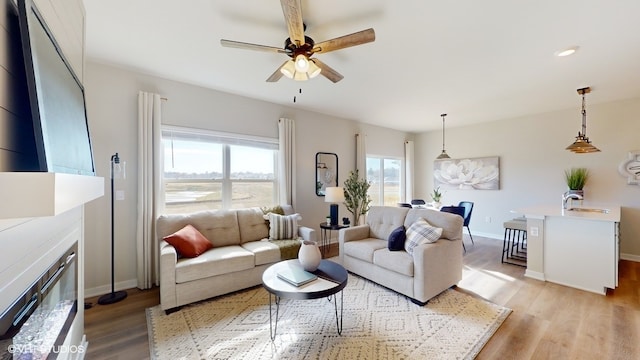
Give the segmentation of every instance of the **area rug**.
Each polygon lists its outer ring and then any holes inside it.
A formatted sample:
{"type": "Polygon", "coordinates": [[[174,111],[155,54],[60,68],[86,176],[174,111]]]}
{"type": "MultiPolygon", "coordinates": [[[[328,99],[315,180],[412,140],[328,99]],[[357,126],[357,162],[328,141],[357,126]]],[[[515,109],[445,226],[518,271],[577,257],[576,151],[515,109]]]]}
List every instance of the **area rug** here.
{"type": "Polygon", "coordinates": [[[166,315],[159,305],[146,310],[151,358],[156,360],[171,359],[376,359],[473,359],[512,311],[453,289],[446,290],[421,308],[406,298],[367,280],[350,274],[344,293],[343,336],[337,333],[334,304],[327,299],[307,300],[294,300],[282,299],[276,338],[270,341],[268,293],[261,286],[187,306],[176,312],[166,315]]]}

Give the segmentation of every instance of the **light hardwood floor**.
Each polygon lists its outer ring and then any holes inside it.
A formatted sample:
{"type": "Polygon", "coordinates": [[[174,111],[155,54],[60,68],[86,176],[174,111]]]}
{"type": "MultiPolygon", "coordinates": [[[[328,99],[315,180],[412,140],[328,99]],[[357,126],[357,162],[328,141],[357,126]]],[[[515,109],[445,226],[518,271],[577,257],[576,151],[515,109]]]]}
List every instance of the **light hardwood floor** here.
{"type": "MultiPolygon", "coordinates": [[[[463,279],[458,286],[458,290],[481,297],[514,310],[479,355],[477,359],[640,359],[640,263],[621,261],[619,287],[605,296],[590,293],[550,283],[542,282],[524,277],[524,268],[500,263],[501,241],[474,236],[475,245],[471,245],[469,238],[465,239],[467,251],[464,258],[465,264],[463,279]]],[[[149,348],[145,308],[159,304],[159,292],[157,288],[148,291],[128,290],[128,298],[119,303],[108,305],[96,305],[97,298],[86,299],[95,306],[85,311],[85,330],[89,343],[87,359],[149,359],[149,348]]],[[[337,255],[337,247],[330,250],[330,255],[337,255]]]]}

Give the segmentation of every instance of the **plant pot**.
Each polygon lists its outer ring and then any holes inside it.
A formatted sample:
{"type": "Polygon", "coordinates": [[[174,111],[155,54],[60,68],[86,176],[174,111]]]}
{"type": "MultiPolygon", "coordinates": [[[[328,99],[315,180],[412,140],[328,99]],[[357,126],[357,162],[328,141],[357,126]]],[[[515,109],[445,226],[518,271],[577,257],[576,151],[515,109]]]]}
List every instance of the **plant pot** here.
{"type": "Polygon", "coordinates": [[[568,189],[567,194],[576,194],[582,197],[584,197],[584,190],[582,189],[578,190],[569,190],[568,189]]]}
{"type": "Polygon", "coordinates": [[[298,255],[298,259],[301,264],[306,271],[315,271],[320,264],[322,257],[321,253],[315,241],[310,241],[306,240],[302,242],[298,255]]]}

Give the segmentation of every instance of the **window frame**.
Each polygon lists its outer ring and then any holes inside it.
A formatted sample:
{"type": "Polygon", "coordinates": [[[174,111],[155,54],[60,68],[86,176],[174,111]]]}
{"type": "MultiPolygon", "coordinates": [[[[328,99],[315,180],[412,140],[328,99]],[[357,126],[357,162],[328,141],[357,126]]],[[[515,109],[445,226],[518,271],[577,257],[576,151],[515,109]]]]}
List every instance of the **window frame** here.
{"type": "MultiPolygon", "coordinates": [[[[405,159],[401,157],[393,156],[379,155],[371,154],[367,154],[365,160],[365,164],[369,164],[368,163],[370,159],[375,159],[379,161],[379,166],[381,173],[381,181],[377,184],[378,188],[379,198],[380,202],[375,204],[372,202],[371,206],[392,206],[390,205],[385,205],[384,201],[385,197],[385,193],[384,189],[385,185],[384,176],[384,164],[385,160],[399,161],[398,178],[398,185],[399,189],[398,196],[398,202],[401,202],[405,190],[404,173],[403,171],[405,159]]],[[[368,165],[364,177],[368,180],[366,181],[371,181],[368,176],[368,165]]],[[[370,186],[373,187],[374,183],[370,186]]]]}
{"type": "MultiPolygon", "coordinates": [[[[221,209],[233,209],[233,183],[271,183],[273,187],[271,203],[277,203],[279,186],[278,171],[278,160],[279,142],[277,138],[273,138],[242,134],[225,132],[189,127],[169,125],[162,125],[161,130],[162,151],[163,157],[161,162],[162,170],[162,176],[161,185],[163,198],[161,202],[164,212],[166,212],[166,184],[171,183],[219,183],[221,190],[221,209]],[[222,177],[215,179],[200,178],[188,179],[169,179],[165,177],[165,162],[164,155],[166,138],[173,134],[179,135],[178,139],[187,141],[190,137],[195,141],[207,142],[221,145],[222,167],[222,177]],[[273,179],[249,179],[233,178],[231,172],[232,146],[241,146],[273,150],[273,179]]],[[[271,204],[263,204],[268,207],[271,204]]]]}

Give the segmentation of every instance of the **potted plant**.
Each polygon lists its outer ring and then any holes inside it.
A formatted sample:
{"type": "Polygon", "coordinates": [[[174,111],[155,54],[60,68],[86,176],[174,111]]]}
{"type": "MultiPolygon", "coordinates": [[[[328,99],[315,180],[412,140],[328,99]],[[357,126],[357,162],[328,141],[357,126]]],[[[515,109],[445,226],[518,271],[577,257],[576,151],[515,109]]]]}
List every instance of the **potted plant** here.
{"type": "Polygon", "coordinates": [[[371,184],[365,179],[360,179],[358,170],[350,172],[349,176],[344,183],[344,187],[345,205],[347,209],[353,216],[353,226],[359,225],[359,220],[361,215],[365,215],[369,211],[371,199],[368,194],[368,190],[371,184]]]}
{"type": "Polygon", "coordinates": [[[575,193],[583,195],[583,189],[589,177],[589,173],[588,169],[584,168],[573,168],[569,170],[565,170],[565,179],[570,193],[575,193]]]}
{"type": "Polygon", "coordinates": [[[438,187],[434,189],[432,193],[430,195],[434,202],[433,205],[435,207],[439,207],[441,198],[442,196],[442,192],[440,192],[440,188],[438,185],[438,187]]]}

